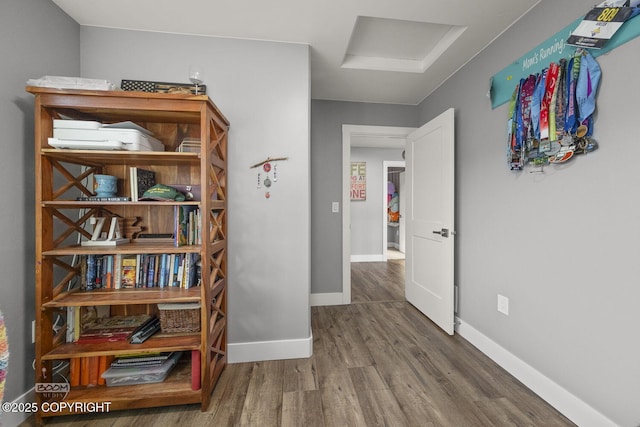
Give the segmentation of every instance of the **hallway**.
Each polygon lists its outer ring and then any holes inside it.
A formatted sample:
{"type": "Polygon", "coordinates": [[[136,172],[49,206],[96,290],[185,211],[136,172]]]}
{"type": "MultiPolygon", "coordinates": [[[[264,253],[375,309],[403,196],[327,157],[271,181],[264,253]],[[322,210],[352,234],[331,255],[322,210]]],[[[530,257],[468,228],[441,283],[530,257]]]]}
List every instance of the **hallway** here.
{"type": "Polygon", "coordinates": [[[406,301],[404,291],[405,259],[390,259],[386,262],[351,262],[351,289],[352,304],[378,302],[401,301],[406,301]]]}

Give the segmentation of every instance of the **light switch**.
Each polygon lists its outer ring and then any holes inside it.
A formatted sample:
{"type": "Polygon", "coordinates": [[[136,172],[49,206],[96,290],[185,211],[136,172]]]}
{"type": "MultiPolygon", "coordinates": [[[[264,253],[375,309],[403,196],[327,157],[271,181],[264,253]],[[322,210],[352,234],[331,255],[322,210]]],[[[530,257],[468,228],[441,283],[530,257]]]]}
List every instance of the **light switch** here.
{"type": "Polygon", "coordinates": [[[339,213],[339,202],[332,202],[332,213],[339,213]]]}

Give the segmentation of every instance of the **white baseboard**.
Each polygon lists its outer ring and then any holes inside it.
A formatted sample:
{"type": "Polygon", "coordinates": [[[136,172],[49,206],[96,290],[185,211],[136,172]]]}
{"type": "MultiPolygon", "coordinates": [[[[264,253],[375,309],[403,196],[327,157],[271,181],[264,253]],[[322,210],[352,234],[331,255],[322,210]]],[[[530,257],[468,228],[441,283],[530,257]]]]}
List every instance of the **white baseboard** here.
{"type": "Polygon", "coordinates": [[[618,427],[615,423],[568,391],[511,353],[470,325],[456,317],[456,331],[464,338],[516,378],[535,393],[576,424],[582,427],[618,427]]]}
{"type": "MultiPolygon", "coordinates": [[[[19,425],[32,415],[32,413],[22,412],[8,412],[0,411],[0,426],[5,427],[16,427],[19,425]]],[[[13,404],[20,404],[33,403],[36,401],[35,396],[35,392],[34,388],[32,388],[11,402],[13,404]]]]}
{"type": "Polygon", "coordinates": [[[351,255],[351,262],[382,262],[386,261],[383,254],[370,254],[366,255],[351,255]]]}
{"type": "Polygon", "coordinates": [[[227,344],[228,358],[228,363],[239,363],[260,361],[290,359],[306,358],[311,357],[313,350],[313,338],[311,333],[308,338],[298,339],[269,341],[227,344]]]}
{"type": "Polygon", "coordinates": [[[318,293],[310,295],[310,306],[321,306],[342,305],[344,304],[342,291],[337,293],[318,293]]]}

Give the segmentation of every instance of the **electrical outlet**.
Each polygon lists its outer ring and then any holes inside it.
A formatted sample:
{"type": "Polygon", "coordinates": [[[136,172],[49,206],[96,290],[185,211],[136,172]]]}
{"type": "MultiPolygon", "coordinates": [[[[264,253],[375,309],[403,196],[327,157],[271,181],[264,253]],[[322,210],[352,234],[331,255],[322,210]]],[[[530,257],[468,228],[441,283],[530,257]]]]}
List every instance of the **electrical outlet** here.
{"type": "Polygon", "coordinates": [[[497,299],[497,310],[502,313],[506,315],[509,315],[509,299],[506,297],[502,295],[498,294],[497,299]]]}

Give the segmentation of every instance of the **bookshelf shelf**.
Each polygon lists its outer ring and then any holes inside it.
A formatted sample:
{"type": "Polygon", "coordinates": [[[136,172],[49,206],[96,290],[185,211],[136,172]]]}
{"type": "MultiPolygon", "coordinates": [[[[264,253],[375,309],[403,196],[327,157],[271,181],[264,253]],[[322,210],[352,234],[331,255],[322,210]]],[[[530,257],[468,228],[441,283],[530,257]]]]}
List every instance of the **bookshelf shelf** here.
{"type": "Polygon", "coordinates": [[[50,352],[42,356],[42,360],[55,360],[66,359],[74,357],[86,357],[108,355],[127,355],[138,352],[162,352],[175,351],[196,350],[200,350],[200,339],[199,334],[177,335],[171,335],[165,334],[164,336],[160,335],[156,335],[141,344],[130,344],[126,341],[122,342],[113,342],[90,344],[67,343],[59,346],[50,352]]]}
{"type": "MultiPolygon", "coordinates": [[[[110,402],[109,411],[162,406],[174,405],[176,396],[180,396],[182,404],[201,403],[201,390],[191,390],[191,370],[188,362],[182,360],[171,372],[165,381],[160,384],[156,383],[113,387],[100,386],[92,387],[82,387],[71,390],[64,400],[66,402],[92,403],[99,402],[110,402]]],[[[59,415],[67,415],[71,412],[63,412],[59,415]]]]}
{"type": "MultiPolygon", "coordinates": [[[[36,324],[35,361],[36,383],[64,381],[65,371],[58,377],[58,363],[119,356],[150,352],[184,351],[185,355],[163,383],[119,386],[74,386],[64,400],[68,402],[111,402],[110,410],[197,403],[204,409],[208,407],[211,394],[227,361],[227,143],[229,122],[207,95],[163,94],[120,91],[65,90],[35,87],[26,87],[35,96],[35,206],[36,324]],[[154,315],[158,313],[158,303],[198,303],[195,309],[200,318],[200,332],[187,334],[155,334],[141,344],[131,344],[127,341],[81,344],[75,341],[86,317],[154,315]],[[47,141],[54,136],[54,121],[66,119],[110,123],[131,122],[150,131],[164,145],[164,151],[120,151],[52,148],[47,141]],[[153,171],[157,184],[198,186],[197,201],[168,201],[78,200],[94,196],[94,175],[103,174],[117,176],[117,197],[131,197],[138,181],[133,168],[153,171]],[[118,219],[120,234],[130,242],[114,246],[83,246],[78,242],[92,239],[94,217],[118,219]],[[149,266],[149,287],[118,289],[121,279],[148,281],[140,261],[159,266],[153,270],[149,266]],[[187,230],[199,239],[187,239],[188,245],[176,246],[173,238],[143,239],[144,235],[179,235],[176,230],[187,230]],[[200,152],[177,152],[184,139],[200,141],[200,152]],[[100,263],[104,280],[92,282],[93,262],[100,263]],[[185,274],[170,269],[180,262],[185,274]],[[181,225],[180,219],[188,216],[193,222],[181,225]],[[195,377],[199,386],[191,389],[195,377]]],[[[36,423],[41,424],[44,417],[64,415],[64,411],[36,413],[36,423]]],[[[37,395],[40,404],[45,399],[37,395]]]]}
{"type": "Polygon", "coordinates": [[[100,289],[86,292],[80,291],[74,291],[61,293],[54,300],[41,304],[45,308],[56,308],[74,306],[125,305],[136,304],[154,304],[171,302],[178,303],[199,302],[201,298],[199,286],[187,289],[175,288],[152,288],[128,289],[100,289]]]}
{"type": "MultiPolygon", "coordinates": [[[[136,243],[138,242],[112,246],[88,246],[72,245],[45,251],[42,254],[47,257],[53,256],[74,255],[99,254],[119,253],[120,254],[138,254],[143,253],[150,254],[173,253],[197,253],[201,251],[201,245],[193,245],[175,246],[170,243],[136,243]]],[[[226,242],[216,242],[216,245],[221,245],[226,242]]]]}
{"type": "Polygon", "coordinates": [[[200,161],[200,157],[199,153],[178,152],[157,152],[135,151],[111,151],[89,150],[78,150],[47,148],[43,148],[40,155],[50,158],[74,164],[95,166],[106,165],[117,165],[122,163],[123,161],[157,165],[173,165],[183,163],[197,165],[200,161]]]}

